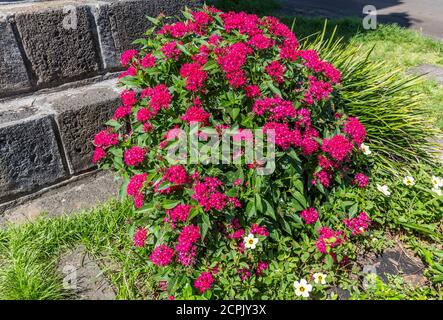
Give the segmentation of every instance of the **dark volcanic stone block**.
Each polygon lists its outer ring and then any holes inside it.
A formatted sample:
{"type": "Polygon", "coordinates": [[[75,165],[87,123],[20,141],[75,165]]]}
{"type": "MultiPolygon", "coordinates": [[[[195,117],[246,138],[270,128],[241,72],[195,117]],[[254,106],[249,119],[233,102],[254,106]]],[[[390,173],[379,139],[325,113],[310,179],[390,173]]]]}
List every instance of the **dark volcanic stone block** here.
{"type": "Polygon", "coordinates": [[[5,95],[11,92],[16,92],[26,90],[30,88],[28,77],[24,62],[15,39],[11,26],[8,22],[0,20],[0,96],[5,95]]]}
{"type": "MultiPolygon", "coordinates": [[[[43,187],[59,181],[67,175],[64,168],[59,148],[56,139],[54,128],[55,123],[52,115],[33,115],[32,117],[5,123],[0,123],[0,202],[5,202],[26,193],[29,193],[43,187]]],[[[21,115],[26,115],[30,113],[25,112],[21,115]]],[[[2,117],[5,121],[9,117],[2,117]]]]}
{"type": "Polygon", "coordinates": [[[69,164],[71,173],[78,173],[84,171],[93,167],[92,160],[93,147],[92,142],[94,135],[104,127],[104,123],[111,118],[120,101],[119,95],[109,86],[92,85],[81,88],[55,94],[48,97],[44,100],[56,111],[56,117],[62,141],[69,164]]]}
{"type": "Polygon", "coordinates": [[[122,1],[114,1],[110,0],[108,14],[110,24],[113,35],[117,60],[123,51],[137,47],[131,43],[137,39],[142,37],[145,31],[152,25],[146,17],[149,16],[155,17],[162,13],[168,16],[178,15],[185,6],[193,7],[201,3],[201,1],[191,0],[144,0],[122,1]]]}
{"type": "Polygon", "coordinates": [[[32,11],[19,12],[15,16],[16,25],[22,39],[24,49],[31,64],[37,86],[53,83],[63,82],[84,77],[89,73],[97,71],[99,67],[99,56],[97,52],[97,45],[94,36],[92,18],[86,6],[76,6],[74,12],[72,4],[64,13],[64,7],[32,11]]]}

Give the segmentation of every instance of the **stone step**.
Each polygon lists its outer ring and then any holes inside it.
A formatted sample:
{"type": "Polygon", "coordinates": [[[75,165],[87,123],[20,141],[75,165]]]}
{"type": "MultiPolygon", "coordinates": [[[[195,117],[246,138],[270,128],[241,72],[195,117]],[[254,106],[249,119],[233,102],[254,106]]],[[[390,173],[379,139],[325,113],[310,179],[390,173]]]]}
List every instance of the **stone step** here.
{"type": "Polygon", "coordinates": [[[3,207],[3,213],[0,217],[0,227],[4,227],[10,224],[20,224],[33,221],[44,213],[47,217],[51,217],[71,214],[94,208],[98,205],[117,198],[120,184],[120,180],[116,180],[113,173],[108,172],[97,172],[84,174],[70,179],[52,187],[22,198],[13,202],[8,206],[4,205],[0,207],[0,213],[3,207]]]}
{"type": "Polygon", "coordinates": [[[120,101],[115,78],[75,88],[68,88],[61,91],[37,93],[25,97],[6,100],[0,103],[0,204],[15,200],[19,197],[29,194],[95,168],[91,162],[93,149],[92,140],[94,135],[104,127],[104,123],[111,118],[120,101]]]}
{"type": "Polygon", "coordinates": [[[55,0],[51,1],[13,1],[6,4],[0,4],[0,71],[0,97],[15,95],[22,92],[35,91],[42,88],[57,86],[61,84],[91,77],[120,69],[119,58],[123,51],[135,47],[132,42],[141,37],[151,24],[146,16],[157,16],[162,13],[166,15],[177,15],[185,6],[192,7],[200,5],[201,1],[193,0],[55,0]]]}

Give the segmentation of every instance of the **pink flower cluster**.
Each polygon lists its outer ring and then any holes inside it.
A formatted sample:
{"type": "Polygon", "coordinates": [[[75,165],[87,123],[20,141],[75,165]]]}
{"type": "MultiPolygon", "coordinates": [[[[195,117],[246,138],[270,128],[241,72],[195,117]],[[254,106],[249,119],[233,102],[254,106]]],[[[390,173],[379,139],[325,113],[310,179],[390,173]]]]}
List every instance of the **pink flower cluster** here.
{"type": "Polygon", "coordinates": [[[177,261],[181,264],[185,266],[189,266],[194,262],[194,258],[196,253],[196,248],[194,244],[200,239],[200,227],[192,225],[186,225],[182,230],[178,238],[178,241],[176,247],[177,257],[177,261]]]}
{"type": "Polygon", "coordinates": [[[138,51],[133,49],[131,49],[123,52],[121,56],[121,60],[120,61],[122,66],[125,67],[129,65],[132,61],[135,56],[138,55],[138,51]]]}
{"type": "Polygon", "coordinates": [[[259,276],[261,276],[264,272],[265,271],[268,269],[269,265],[268,263],[263,261],[259,261],[257,265],[256,271],[256,275],[259,276]]]}
{"type": "Polygon", "coordinates": [[[169,265],[173,258],[174,254],[174,250],[166,245],[162,245],[155,247],[155,248],[151,254],[150,259],[152,263],[158,266],[165,266],[169,265]]]}
{"type": "Polygon", "coordinates": [[[146,69],[151,68],[155,66],[156,59],[155,56],[152,55],[148,53],[140,60],[140,65],[144,68],[146,69]]]}
{"type": "Polygon", "coordinates": [[[135,166],[143,162],[145,155],[146,151],[142,148],[137,146],[134,146],[124,151],[124,161],[126,165],[131,166],[135,166]]]}
{"type": "Polygon", "coordinates": [[[315,223],[318,219],[318,213],[316,209],[314,208],[308,208],[304,210],[303,210],[300,215],[305,221],[306,224],[311,224],[315,223]]]}
{"type": "Polygon", "coordinates": [[[314,77],[313,76],[309,76],[308,78],[309,82],[309,87],[307,91],[305,92],[304,97],[305,102],[309,105],[313,105],[315,101],[327,100],[329,97],[333,90],[333,89],[330,83],[324,81],[318,80],[314,77]]]}
{"type": "Polygon", "coordinates": [[[199,204],[206,211],[213,209],[220,211],[224,209],[230,202],[235,206],[241,206],[241,205],[237,198],[229,197],[223,193],[218,190],[225,185],[218,179],[213,177],[205,177],[203,181],[197,182],[194,186],[194,193],[191,197],[200,203],[199,204]]]}
{"type": "Polygon", "coordinates": [[[102,131],[101,131],[95,135],[93,143],[96,148],[95,148],[92,159],[93,163],[95,164],[102,160],[102,159],[106,158],[106,153],[105,149],[111,146],[119,144],[118,143],[118,134],[114,133],[112,133],[108,130],[104,130],[102,131]]]}
{"type": "Polygon", "coordinates": [[[177,222],[185,222],[187,219],[189,215],[190,210],[194,207],[190,205],[180,204],[170,210],[166,210],[166,214],[170,217],[171,221],[175,224],[177,222]]]}
{"type": "Polygon", "coordinates": [[[357,173],[354,178],[354,182],[357,186],[361,188],[365,188],[369,183],[369,177],[361,173],[357,173]]]}
{"type": "Polygon", "coordinates": [[[353,141],[354,141],[359,147],[365,139],[366,137],[366,131],[364,126],[360,123],[358,119],[354,117],[350,117],[344,125],[343,130],[346,134],[350,136],[353,141]]]}
{"type": "Polygon", "coordinates": [[[296,114],[296,111],[291,101],[284,100],[276,96],[272,98],[265,98],[256,100],[252,108],[253,112],[258,115],[263,115],[267,112],[271,113],[269,120],[282,120],[286,118],[295,118],[296,114]]]}
{"type": "Polygon", "coordinates": [[[354,146],[347,138],[341,135],[336,135],[331,138],[323,140],[322,151],[327,153],[334,159],[338,161],[343,161],[351,155],[354,146]]]}
{"type": "Polygon", "coordinates": [[[268,235],[269,237],[269,232],[265,226],[260,226],[257,224],[252,224],[251,228],[250,229],[250,233],[254,235],[258,235],[267,237],[268,235]]]}
{"type": "Polygon", "coordinates": [[[194,105],[188,108],[188,109],[185,114],[181,117],[181,120],[185,121],[190,124],[192,122],[196,122],[201,123],[204,125],[208,125],[209,123],[209,119],[211,115],[202,108],[201,104],[200,99],[196,98],[194,101],[194,105]]]}
{"type": "Polygon", "coordinates": [[[261,92],[259,87],[256,85],[249,85],[244,88],[247,97],[252,98],[261,96],[261,92]]]}
{"type": "Polygon", "coordinates": [[[176,43],[181,44],[181,42],[173,41],[167,43],[161,47],[161,50],[166,58],[169,59],[175,60],[176,61],[178,60],[181,53],[180,48],[179,50],[176,43]]]}
{"type": "Polygon", "coordinates": [[[142,189],[147,178],[147,173],[142,173],[144,174],[138,174],[133,176],[130,180],[127,187],[127,194],[133,197],[135,202],[135,207],[138,208],[142,207],[144,203],[144,197],[142,191],[142,189]]]}
{"type": "Polygon", "coordinates": [[[107,148],[107,147],[118,144],[118,134],[109,132],[109,130],[103,130],[96,134],[94,138],[94,145],[97,147],[107,148]]]}
{"type": "Polygon", "coordinates": [[[192,12],[192,16],[193,20],[189,20],[185,22],[177,22],[173,24],[167,24],[162,27],[157,33],[159,34],[172,36],[174,38],[182,38],[192,33],[199,35],[205,35],[207,27],[214,19],[214,18],[205,12],[198,11],[192,12]]]}
{"type": "Polygon", "coordinates": [[[226,75],[226,78],[232,87],[237,88],[245,85],[247,81],[245,71],[241,68],[246,62],[248,55],[252,53],[252,49],[244,43],[240,42],[231,45],[227,47],[220,48],[216,48],[214,52],[218,55],[217,62],[226,75]]]}
{"type": "Polygon", "coordinates": [[[277,61],[272,61],[271,63],[267,65],[265,69],[267,74],[272,77],[274,81],[278,83],[282,83],[283,81],[283,76],[285,69],[285,67],[277,61]]]}
{"type": "Polygon", "coordinates": [[[361,212],[358,217],[350,219],[344,219],[343,223],[344,223],[346,227],[350,229],[352,231],[352,235],[357,235],[363,233],[369,226],[371,222],[371,221],[367,215],[366,212],[361,212]]]}
{"type": "Polygon", "coordinates": [[[341,73],[336,69],[329,63],[325,61],[320,60],[318,54],[315,50],[301,50],[298,54],[304,61],[305,66],[317,73],[321,72],[333,83],[339,83],[341,79],[341,73]]]}
{"type": "Polygon", "coordinates": [[[318,230],[319,236],[319,237],[316,242],[316,246],[318,250],[322,253],[326,253],[328,248],[332,249],[333,248],[338,246],[343,243],[346,239],[344,232],[340,230],[341,231],[334,231],[331,229],[327,227],[323,227],[318,230]]]}
{"type": "Polygon", "coordinates": [[[204,293],[206,290],[210,289],[211,286],[214,281],[214,280],[211,273],[209,272],[202,272],[199,276],[195,281],[194,283],[194,287],[200,291],[200,293],[204,293]]]}
{"type": "Polygon", "coordinates": [[[134,234],[134,239],[133,239],[135,248],[136,247],[144,247],[146,241],[147,235],[147,229],[143,228],[141,228],[137,230],[136,231],[134,234]]]}
{"type": "Polygon", "coordinates": [[[124,107],[132,107],[137,101],[136,92],[132,90],[125,90],[121,92],[120,97],[121,95],[121,100],[124,107]]]}
{"type": "Polygon", "coordinates": [[[141,93],[141,97],[144,98],[149,97],[150,99],[149,105],[155,115],[157,113],[162,109],[168,109],[172,100],[172,97],[170,93],[168,88],[164,84],[160,84],[150,88],[145,89],[141,93]]]}
{"type": "Polygon", "coordinates": [[[208,77],[208,74],[202,68],[202,64],[195,62],[193,63],[187,63],[182,66],[180,70],[180,76],[186,79],[185,89],[189,90],[193,92],[196,92],[200,90],[204,87],[204,84],[208,77]]]}
{"type": "Polygon", "coordinates": [[[184,166],[180,165],[173,165],[166,170],[163,176],[153,187],[154,190],[159,193],[166,194],[171,193],[172,191],[180,189],[182,185],[190,183],[190,178],[184,166]],[[163,187],[163,182],[169,182],[174,186],[163,187]]]}

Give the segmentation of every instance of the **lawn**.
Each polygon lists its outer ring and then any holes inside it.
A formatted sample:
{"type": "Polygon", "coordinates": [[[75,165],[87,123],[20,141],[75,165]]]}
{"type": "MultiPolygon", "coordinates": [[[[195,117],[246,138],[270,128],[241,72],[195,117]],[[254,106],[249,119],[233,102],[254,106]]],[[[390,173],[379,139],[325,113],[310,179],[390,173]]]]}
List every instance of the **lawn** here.
{"type": "MultiPolygon", "coordinates": [[[[105,274],[116,290],[118,299],[159,299],[152,270],[146,262],[150,256],[132,245],[132,239],[134,213],[130,201],[124,199],[120,202],[114,201],[91,210],[66,217],[47,218],[43,216],[31,223],[9,226],[0,231],[0,299],[61,299],[74,298],[71,292],[62,287],[62,275],[56,270],[60,254],[82,243],[103,268],[105,274]]],[[[322,208],[324,212],[332,214],[340,208],[351,210],[356,203],[361,208],[378,212],[373,218],[375,225],[368,238],[357,246],[359,252],[368,251],[379,253],[393,244],[394,236],[425,263],[426,284],[418,288],[405,283],[401,277],[394,277],[386,284],[379,281],[369,289],[363,289],[359,283],[360,271],[355,263],[348,269],[328,273],[330,285],[347,290],[351,299],[443,299],[441,288],[443,280],[443,262],[441,197],[436,197],[427,186],[433,175],[443,175],[439,166],[420,165],[411,174],[417,178],[417,188],[413,190],[402,185],[399,177],[382,175],[375,177],[370,189],[338,193],[322,208]],[[389,185],[395,194],[388,199],[382,197],[375,187],[376,183],[389,185]]],[[[425,37],[418,33],[392,25],[382,25],[373,31],[362,30],[357,19],[342,19],[327,22],[327,35],[337,26],[336,37],[342,37],[347,46],[360,48],[364,52],[373,48],[370,59],[383,62],[393,67],[399,67],[405,72],[410,68],[426,63],[443,66],[443,42],[425,37]]],[[[440,85],[430,80],[426,80],[414,90],[427,96],[420,106],[430,114],[436,126],[443,130],[443,91],[440,85]]],[[[321,31],[325,21],[318,18],[295,17],[294,31],[300,39],[321,31]]],[[[286,274],[297,273],[300,261],[306,262],[306,252],[298,251],[297,245],[288,238],[280,241],[292,250],[285,267],[286,274]]],[[[272,2],[250,1],[249,10],[260,8],[260,13],[272,11],[275,7],[272,2]]],[[[270,288],[280,282],[280,278],[269,277],[270,288]]],[[[291,25],[294,17],[282,17],[284,22],[291,25]]],[[[336,294],[328,293],[325,298],[336,299],[336,294]]],[[[287,283],[292,283],[294,278],[288,275],[287,283]]],[[[291,298],[282,294],[279,298],[291,298]]]]}

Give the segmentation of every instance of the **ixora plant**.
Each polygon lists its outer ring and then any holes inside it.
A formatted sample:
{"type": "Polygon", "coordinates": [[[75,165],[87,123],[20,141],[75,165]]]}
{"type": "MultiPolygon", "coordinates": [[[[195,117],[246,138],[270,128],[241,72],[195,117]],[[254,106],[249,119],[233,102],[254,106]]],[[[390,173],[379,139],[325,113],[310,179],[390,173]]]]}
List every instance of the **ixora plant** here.
{"type": "MultiPolygon", "coordinates": [[[[146,32],[146,38],[135,41],[141,46],[140,51],[130,50],[123,53],[120,63],[128,68],[120,77],[122,103],[105,129],[95,136],[93,161],[103,168],[112,168],[125,179],[124,188],[134,202],[134,248],[149,257],[161,286],[161,297],[220,296],[234,281],[248,288],[250,297],[277,258],[277,249],[287,238],[304,244],[324,265],[341,264],[346,258],[345,246],[368,229],[371,220],[366,212],[339,212],[334,216],[323,216],[320,207],[334,190],[345,185],[361,189],[368,185],[369,147],[363,143],[366,136],[365,128],[357,118],[344,114],[340,106],[333,103],[334,87],[340,85],[340,72],[329,63],[320,59],[316,51],[300,49],[296,38],[290,29],[275,18],[232,12],[224,13],[206,5],[201,11],[183,11],[184,21],[164,24],[165,18],[151,18],[154,26],[146,32]],[[258,136],[251,132],[259,132],[268,137],[267,145],[275,144],[275,151],[266,161],[256,157],[258,136]],[[195,140],[198,151],[205,148],[211,140],[211,160],[199,153],[197,162],[187,142],[195,140]],[[222,142],[228,133],[228,146],[240,146],[240,152],[221,156],[222,142]],[[180,158],[171,157],[171,150],[179,150],[180,158]],[[243,157],[247,149],[253,151],[253,158],[243,157]],[[270,166],[274,168],[266,174],[258,170],[270,166]],[[188,137],[183,145],[183,136],[188,137]]],[[[305,280],[295,283],[295,294],[305,297],[313,288],[305,280]]],[[[320,270],[312,270],[318,276],[320,270]]]]}

